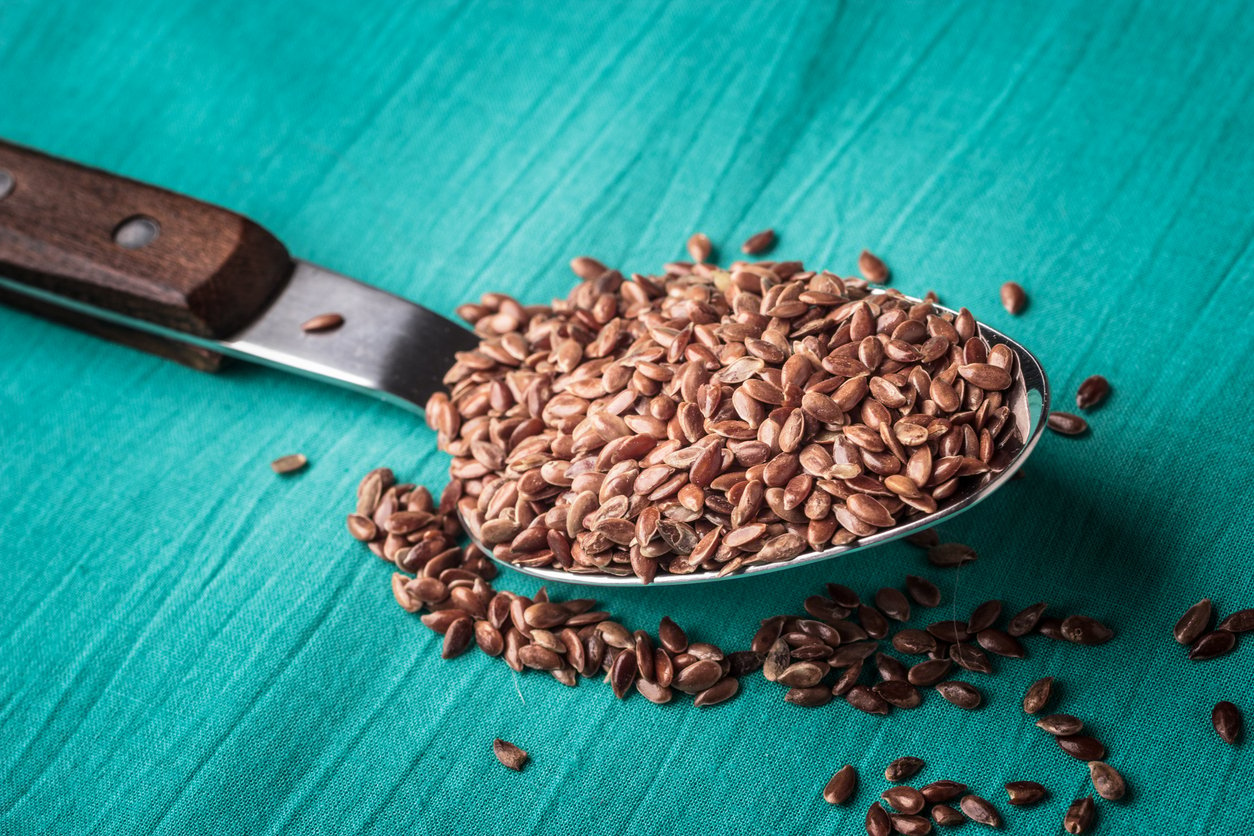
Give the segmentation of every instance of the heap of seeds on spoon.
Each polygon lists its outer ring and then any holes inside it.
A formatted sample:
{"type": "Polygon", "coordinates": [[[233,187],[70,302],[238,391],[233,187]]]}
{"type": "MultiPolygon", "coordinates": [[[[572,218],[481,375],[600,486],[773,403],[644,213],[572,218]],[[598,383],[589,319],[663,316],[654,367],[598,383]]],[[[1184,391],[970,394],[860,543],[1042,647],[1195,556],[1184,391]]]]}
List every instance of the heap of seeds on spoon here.
{"type": "MultiPolygon", "coordinates": [[[[1004,446],[1021,436],[1002,395],[1014,382],[1015,356],[1005,345],[988,346],[966,308],[955,315],[889,291],[871,294],[867,280],[808,270],[796,261],[737,261],[725,269],[706,263],[708,239],[691,245],[695,261],[666,264],[662,274],[625,276],[586,256],[571,262],[580,280],[568,296],[547,306],[527,306],[499,293],[458,309],[482,339],[477,349],[460,353],[444,380],[450,391],[432,396],[425,413],[442,449],[452,455],[451,486],[470,534],[500,559],[521,566],[639,577],[649,583],[658,573],[733,572],[750,565],[789,560],[806,551],[846,544],[925,513],[1005,466],[1004,446]]],[[[883,263],[868,254],[861,265],[870,278],[884,279],[883,263]]]]}

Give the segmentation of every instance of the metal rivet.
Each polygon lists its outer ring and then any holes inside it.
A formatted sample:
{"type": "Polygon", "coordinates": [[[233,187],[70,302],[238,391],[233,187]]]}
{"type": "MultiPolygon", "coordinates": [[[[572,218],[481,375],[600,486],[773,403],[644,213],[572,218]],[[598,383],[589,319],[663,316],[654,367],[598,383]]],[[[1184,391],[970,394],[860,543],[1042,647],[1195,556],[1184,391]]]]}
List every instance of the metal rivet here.
{"type": "Polygon", "coordinates": [[[11,195],[15,185],[15,181],[11,173],[4,169],[0,169],[0,201],[11,195]]]}
{"type": "Polygon", "coordinates": [[[113,235],[114,241],[121,247],[127,249],[139,249],[153,242],[160,233],[160,226],[157,221],[149,217],[141,215],[135,215],[121,222],[115,229],[113,235]]]}

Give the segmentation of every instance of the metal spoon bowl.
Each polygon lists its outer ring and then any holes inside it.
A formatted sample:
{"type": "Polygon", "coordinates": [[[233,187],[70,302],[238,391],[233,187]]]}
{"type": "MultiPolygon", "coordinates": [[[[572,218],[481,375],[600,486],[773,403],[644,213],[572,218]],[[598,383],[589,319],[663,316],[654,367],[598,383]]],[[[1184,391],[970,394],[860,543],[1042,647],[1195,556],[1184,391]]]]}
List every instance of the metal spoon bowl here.
{"type": "MultiPolygon", "coordinates": [[[[1049,412],[1050,394],[1047,377],[1038,359],[1019,343],[981,322],[978,327],[981,335],[991,346],[1006,345],[1017,357],[1014,383],[1006,392],[1004,401],[1014,417],[1019,434],[998,452],[1001,457],[1009,457],[1002,469],[985,475],[981,483],[949,498],[935,511],[844,545],[804,553],[786,561],[750,565],[737,572],[721,576],[715,571],[698,571],[687,574],[658,573],[650,585],[671,585],[694,584],[760,575],[811,564],[875,547],[937,525],[975,506],[1012,478],[1035,447],[1045,426],[1049,412]]],[[[621,576],[602,572],[519,566],[494,557],[492,551],[479,543],[484,552],[501,565],[517,572],[553,582],[609,587],[639,587],[645,584],[634,574],[621,576]]],[[[949,310],[936,304],[938,310],[949,310]]]]}

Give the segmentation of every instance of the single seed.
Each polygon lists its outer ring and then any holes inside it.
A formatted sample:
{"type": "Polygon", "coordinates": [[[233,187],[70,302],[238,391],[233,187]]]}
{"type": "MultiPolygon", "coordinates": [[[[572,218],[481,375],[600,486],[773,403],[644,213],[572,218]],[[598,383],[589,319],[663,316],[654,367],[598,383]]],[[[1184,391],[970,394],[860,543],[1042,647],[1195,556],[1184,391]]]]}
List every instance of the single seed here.
{"type": "Polygon", "coordinates": [[[1050,412],[1047,421],[1047,426],[1055,432],[1064,435],[1074,436],[1084,434],[1088,429],[1088,424],[1083,418],[1072,413],[1060,412],[1050,412]]]}
{"type": "Polygon", "coordinates": [[[968,683],[957,681],[939,682],[935,687],[942,697],[954,705],[965,710],[973,710],[979,707],[982,702],[982,697],[979,691],[968,683]]]}
{"type": "Polygon", "coordinates": [[[1020,637],[1029,633],[1036,627],[1047,606],[1043,601],[1026,608],[1011,618],[1007,626],[1007,633],[1013,637],[1020,637]]]}
{"type": "Polygon", "coordinates": [[[587,280],[592,280],[597,278],[607,272],[608,268],[601,262],[593,258],[586,256],[580,256],[573,259],[570,263],[570,268],[580,279],[587,280]]]}
{"type": "Polygon", "coordinates": [[[1226,630],[1217,630],[1203,635],[1193,644],[1188,654],[1188,659],[1196,661],[1204,661],[1220,657],[1230,652],[1236,645],[1236,635],[1226,630]]]}
{"type": "Polygon", "coordinates": [[[510,769],[516,771],[521,771],[529,759],[527,752],[515,745],[499,738],[493,740],[493,752],[500,763],[510,769]]]}
{"type": "Polygon", "coordinates": [[[911,756],[904,756],[896,759],[886,767],[884,775],[886,780],[897,782],[908,780],[921,771],[925,764],[922,759],[911,756]]]}
{"type": "Polygon", "coordinates": [[[921,788],[921,792],[928,802],[933,804],[947,802],[957,798],[968,790],[965,784],[950,780],[940,780],[928,784],[921,788]]]}
{"type": "Polygon", "coordinates": [[[307,456],[298,453],[279,457],[271,462],[271,467],[274,472],[281,475],[295,472],[304,468],[307,464],[307,456]]]}
{"type": "Polygon", "coordinates": [[[1230,744],[1235,744],[1241,736],[1243,725],[1243,718],[1240,709],[1230,701],[1221,701],[1215,705],[1212,711],[1212,724],[1217,734],[1226,742],[1230,744]]]}
{"type": "Polygon", "coordinates": [[[1103,402],[1108,396],[1110,392],[1110,384],[1102,375],[1093,375],[1083,381],[1077,392],[1076,399],[1077,407],[1085,410],[1093,408],[1103,402]]]}
{"type": "Polygon", "coordinates": [[[1010,804],[1016,806],[1028,806],[1036,804],[1043,800],[1048,794],[1046,788],[1039,783],[1032,781],[1016,781],[1005,784],[1005,788],[1008,794],[1010,804]]]}
{"type": "Polygon", "coordinates": [[[1023,710],[1029,714],[1037,714],[1047,706],[1051,699],[1053,690],[1054,678],[1048,676],[1037,680],[1031,685],[1026,694],[1023,701],[1023,710]]]}
{"type": "Polygon", "coordinates": [[[773,229],[765,229],[749,237],[741,246],[742,252],[749,255],[757,255],[768,251],[775,245],[775,235],[773,229]]]}
{"type": "Polygon", "coordinates": [[[1027,295],[1021,285],[1012,281],[1007,281],[1001,286],[1000,293],[1001,303],[1006,310],[1013,315],[1021,314],[1027,303],[1027,295]]]}
{"type": "Polygon", "coordinates": [[[337,313],[324,313],[315,316],[304,322],[301,327],[303,331],[311,333],[331,331],[337,329],[343,325],[345,320],[343,316],[337,313]]]}
{"type": "Polygon", "coordinates": [[[928,549],[940,543],[939,536],[935,529],[924,529],[924,530],[914,533],[904,538],[906,542],[919,548],[928,549]]]}
{"type": "Polygon", "coordinates": [[[905,629],[894,634],[892,638],[892,646],[900,652],[912,655],[925,655],[937,648],[937,638],[926,631],[915,629],[905,629]]]}
{"type": "Polygon", "coordinates": [[[886,715],[889,711],[889,704],[881,697],[865,685],[856,684],[845,695],[846,701],[852,706],[865,713],[880,715],[886,715]]]}
{"type": "Polygon", "coordinates": [[[941,592],[935,584],[924,578],[914,575],[906,575],[906,590],[918,606],[929,608],[937,607],[941,601],[941,592]]]}
{"type": "Polygon", "coordinates": [[[959,566],[977,559],[977,555],[974,549],[964,544],[958,543],[941,543],[929,548],[927,554],[929,562],[938,567],[950,568],[959,566]]]}
{"type": "Polygon", "coordinates": [[[1076,736],[1060,736],[1055,738],[1059,746],[1063,751],[1079,760],[1084,761],[1104,760],[1106,753],[1105,747],[1096,739],[1090,736],[1074,735],[1076,736]]]}
{"type": "Polygon", "coordinates": [[[1001,826],[1002,821],[995,807],[987,800],[973,794],[968,794],[962,798],[959,805],[961,810],[968,818],[977,823],[996,828],[1001,826]]]}
{"type": "Polygon", "coordinates": [[[977,634],[981,631],[992,627],[1000,617],[1003,606],[1001,601],[990,600],[976,607],[969,619],[967,630],[972,634],[977,634]]]}
{"type": "Polygon", "coordinates": [[[867,281],[878,284],[885,283],[889,277],[889,270],[883,261],[868,250],[863,250],[859,257],[859,270],[867,281]]]}
{"type": "Polygon", "coordinates": [[[1121,799],[1125,796],[1127,789],[1125,780],[1121,774],[1107,763],[1100,761],[1091,761],[1089,765],[1090,779],[1098,795],[1107,800],[1116,801],[1121,799]]]}
{"type": "Polygon", "coordinates": [[[923,810],[926,802],[919,789],[907,786],[897,786],[885,790],[881,795],[881,799],[899,813],[910,815],[916,814],[923,810]]]}
{"type": "Polygon", "coordinates": [[[659,627],[659,640],[662,647],[672,654],[680,654],[688,649],[688,639],[683,630],[669,617],[664,616],[661,620],[659,627]]]}
{"type": "Polygon", "coordinates": [[[952,667],[952,663],[948,658],[924,661],[911,667],[908,672],[908,682],[917,687],[929,687],[937,684],[947,676],[952,667]]]}
{"type": "Polygon", "coordinates": [[[709,259],[712,251],[712,245],[708,236],[703,233],[698,232],[693,234],[687,241],[687,251],[694,262],[703,263],[709,259]]]}
{"type": "Polygon", "coordinates": [[[1095,817],[1095,807],[1092,795],[1074,801],[1069,807],[1064,818],[1064,829],[1071,834],[1082,834],[1088,831],[1092,825],[1095,817]]]}
{"type": "Polygon", "coordinates": [[[890,817],[894,831],[904,836],[925,836],[932,831],[932,823],[925,817],[918,815],[895,814],[890,817]]]}
{"type": "Polygon", "coordinates": [[[1078,734],[1083,728],[1083,721],[1074,716],[1065,714],[1054,714],[1043,717],[1036,722],[1036,726],[1055,736],[1066,736],[1078,734]]]}
{"type": "Polygon", "coordinates": [[[1244,609],[1235,612],[1224,619],[1218,624],[1216,629],[1236,634],[1254,631],[1254,609],[1244,609]]]}
{"type": "Polygon", "coordinates": [[[697,694],[694,699],[694,706],[699,707],[713,706],[726,701],[739,692],[739,680],[733,677],[725,677],[714,685],[697,694]]]}
{"type": "Polygon", "coordinates": [[[957,810],[945,804],[936,804],[931,810],[931,816],[936,823],[943,826],[956,826],[962,824],[965,820],[964,816],[957,810]]]}
{"type": "Polygon", "coordinates": [[[894,620],[901,622],[908,621],[910,617],[910,605],[906,597],[900,590],[889,587],[879,589],[875,595],[875,604],[883,614],[894,620]]]}
{"type": "Polygon", "coordinates": [[[977,643],[988,652],[1010,658],[1022,658],[1026,657],[1026,651],[1021,642],[1003,631],[993,628],[988,628],[979,632],[976,636],[977,643]]]}
{"type": "Polygon", "coordinates": [[[833,805],[843,804],[851,798],[857,786],[857,773],[851,765],[845,765],[833,775],[825,787],[823,793],[824,800],[833,805]]]}
{"type": "Polygon", "coordinates": [[[1063,620],[1060,627],[1063,638],[1077,644],[1093,646],[1103,644],[1111,639],[1115,633],[1109,627],[1091,617],[1080,615],[1073,615],[1063,620]]]}
{"type": "Polygon", "coordinates": [[[892,822],[887,811],[877,802],[872,804],[868,810],[865,820],[865,829],[868,836],[890,836],[892,829],[892,822]]]}
{"type": "Polygon", "coordinates": [[[950,658],[960,667],[966,670],[979,673],[989,674],[993,673],[993,668],[987,654],[975,646],[968,644],[952,644],[949,648],[950,658]]]}
{"type": "Polygon", "coordinates": [[[904,680],[893,679],[880,682],[873,686],[873,692],[891,706],[904,709],[918,708],[922,701],[922,695],[917,687],[904,680]]]}
{"type": "Polygon", "coordinates": [[[450,659],[460,655],[468,649],[474,637],[474,628],[472,619],[465,617],[453,621],[444,633],[441,656],[445,659],[450,659]]]}

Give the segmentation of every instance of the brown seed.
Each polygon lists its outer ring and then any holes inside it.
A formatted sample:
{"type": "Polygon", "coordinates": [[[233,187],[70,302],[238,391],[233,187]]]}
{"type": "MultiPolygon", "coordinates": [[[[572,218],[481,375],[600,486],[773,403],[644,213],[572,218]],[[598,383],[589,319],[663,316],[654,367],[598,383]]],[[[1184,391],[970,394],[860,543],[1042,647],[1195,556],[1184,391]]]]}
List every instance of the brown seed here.
{"type": "Polygon", "coordinates": [[[474,622],[474,636],[476,643],[488,656],[500,656],[504,649],[504,639],[499,629],[485,619],[474,622]]]}
{"type": "Polygon", "coordinates": [[[993,626],[1000,617],[1003,606],[1001,601],[991,600],[983,603],[976,607],[969,619],[967,628],[969,633],[976,634],[993,626]]]}
{"type": "Polygon", "coordinates": [[[1029,714],[1036,714],[1043,710],[1049,703],[1052,696],[1054,677],[1044,677],[1034,682],[1027,691],[1023,701],[1023,710],[1029,714]]]}
{"type": "Polygon", "coordinates": [[[849,587],[838,584],[830,583],[825,585],[829,596],[837,605],[849,610],[856,609],[860,603],[860,599],[856,592],[849,587]]]}
{"type": "Polygon", "coordinates": [[[1081,615],[1073,615],[1063,620],[1060,628],[1063,638],[1077,644],[1093,646],[1103,644],[1111,639],[1114,634],[1113,630],[1104,624],[1090,617],[1081,615]]]}
{"type": "Polygon", "coordinates": [[[298,453],[279,457],[271,462],[271,467],[274,472],[281,475],[287,474],[299,471],[307,465],[307,456],[298,453]]]}
{"type": "Polygon", "coordinates": [[[1007,633],[995,628],[989,628],[979,632],[976,636],[977,643],[988,652],[1010,658],[1022,658],[1026,657],[1026,651],[1021,642],[1007,633]]]}
{"type": "Polygon", "coordinates": [[[722,669],[718,662],[712,660],[698,659],[675,674],[672,685],[675,689],[688,694],[696,694],[711,687],[721,679],[723,675],[722,669]]]}
{"type": "Polygon", "coordinates": [[[1083,721],[1071,715],[1063,714],[1054,714],[1043,717],[1036,722],[1036,726],[1055,736],[1068,736],[1078,734],[1083,728],[1083,721]]]}
{"type": "Polygon", "coordinates": [[[891,818],[893,829],[903,836],[924,836],[932,831],[932,823],[928,818],[918,815],[894,814],[891,818]]]}
{"type": "Polygon", "coordinates": [[[763,676],[769,681],[778,681],[791,662],[791,650],[787,641],[782,638],[778,638],[768,651],[763,666],[763,676]]]}
{"type": "Polygon", "coordinates": [[[350,534],[356,539],[363,542],[369,542],[377,537],[378,530],[374,522],[367,517],[359,514],[350,514],[347,518],[347,523],[350,534]]]}
{"type": "Polygon", "coordinates": [[[859,605],[857,612],[859,623],[868,636],[878,639],[887,638],[889,631],[889,625],[887,620],[879,610],[865,605],[859,605]]]}
{"type": "Polygon", "coordinates": [[[954,644],[949,647],[950,658],[960,667],[966,670],[979,673],[990,674],[994,672],[991,663],[986,653],[971,644],[954,644]]]}
{"type": "Polygon", "coordinates": [[[1226,742],[1230,744],[1235,744],[1241,736],[1243,725],[1243,718],[1240,709],[1230,701],[1221,701],[1215,705],[1212,711],[1212,724],[1217,734],[1226,742]]]}
{"type": "Polygon", "coordinates": [[[935,687],[942,697],[954,705],[965,710],[974,710],[982,704],[982,697],[979,691],[973,686],[967,683],[958,681],[939,682],[935,687]]]}
{"type": "Polygon", "coordinates": [[[573,259],[570,263],[571,270],[580,278],[586,280],[592,280],[597,278],[607,272],[608,268],[601,262],[593,258],[586,256],[580,256],[573,259]]]}
{"type": "Polygon", "coordinates": [[[921,771],[925,764],[922,759],[911,756],[904,756],[896,759],[885,768],[885,780],[897,782],[908,780],[921,771]]]}
{"type": "Polygon", "coordinates": [[[728,676],[739,678],[760,670],[763,666],[765,654],[752,651],[735,651],[727,655],[729,666],[728,676]]]}
{"type": "Polygon", "coordinates": [[[1122,799],[1125,795],[1127,790],[1126,783],[1122,775],[1107,763],[1100,761],[1091,761],[1089,765],[1090,778],[1097,794],[1107,800],[1116,801],[1122,799]]]}
{"type": "Polygon", "coordinates": [[[964,544],[958,543],[941,543],[928,549],[927,556],[930,563],[939,567],[949,568],[958,566],[977,559],[977,555],[974,549],[964,544]]]}
{"type": "Polygon", "coordinates": [[[698,232],[693,234],[687,241],[687,251],[694,262],[701,263],[706,262],[710,257],[712,250],[712,245],[708,236],[703,233],[698,232]]]}
{"type": "Polygon", "coordinates": [[[1088,431],[1088,424],[1083,418],[1072,413],[1060,412],[1050,412],[1047,421],[1047,426],[1056,433],[1073,436],[1080,435],[1088,431]]]}
{"type": "Polygon", "coordinates": [[[611,665],[609,673],[612,690],[617,698],[624,699],[637,678],[638,664],[634,650],[621,650],[615,658],[611,665]]]}
{"type": "Polygon", "coordinates": [[[1091,828],[1095,817],[1095,807],[1092,795],[1074,801],[1069,807],[1064,818],[1064,829],[1071,834],[1083,834],[1091,828]]]}
{"type": "Polygon", "coordinates": [[[751,255],[757,255],[768,251],[775,245],[775,235],[772,229],[765,229],[749,237],[741,246],[741,251],[746,254],[751,255]]]}
{"type": "Polygon", "coordinates": [[[892,646],[900,652],[912,655],[925,655],[937,648],[937,638],[926,631],[915,629],[905,629],[894,634],[892,638],[892,646]]]}
{"type": "Polygon", "coordinates": [[[1244,609],[1235,612],[1225,618],[1218,624],[1216,629],[1236,634],[1254,631],[1254,609],[1244,609]]]}
{"type": "Polygon", "coordinates": [[[867,281],[878,284],[885,283],[889,277],[889,270],[882,260],[867,250],[863,250],[859,257],[859,270],[867,281]]]}
{"type": "Polygon", "coordinates": [[[637,691],[649,701],[659,705],[669,703],[673,696],[673,693],[670,687],[644,680],[637,680],[635,684],[637,691]]]}
{"type": "Polygon", "coordinates": [[[781,684],[791,687],[806,688],[816,686],[827,672],[828,666],[824,663],[820,664],[812,661],[800,661],[792,664],[782,672],[777,681],[781,684]]]}
{"type": "Polygon", "coordinates": [[[474,628],[473,621],[467,617],[463,617],[452,622],[444,633],[441,656],[445,659],[450,659],[460,655],[468,648],[474,637],[474,628]]]}
{"type": "Polygon", "coordinates": [[[893,828],[890,816],[880,804],[877,802],[872,804],[868,810],[865,820],[865,829],[868,836],[890,836],[893,828]]]}
{"type": "Polygon", "coordinates": [[[918,689],[907,681],[895,679],[881,681],[872,687],[873,692],[890,705],[904,709],[917,708],[922,702],[922,695],[918,689]]]}
{"type": "Polygon", "coordinates": [[[724,702],[734,696],[739,690],[739,680],[732,677],[725,677],[719,682],[697,694],[694,699],[694,706],[699,707],[712,706],[724,702]]]}
{"type": "Polygon", "coordinates": [[[967,621],[947,620],[932,623],[927,626],[926,631],[944,642],[957,643],[962,643],[971,641],[971,636],[967,629],[967,621]]]}
{"type": "Polygon", "coordinates": [[[893,657],[878,651],[875,655],[876,668],[881,678],[886,681],[897,681],[906,682],[908,677],[908,669],[905,664],[893,657]]]}
{"type": "Polygon", "coordinates": [[[500,763],[510,769],[516,771],[521,771],[529,759],[527,752],[515,745],[499,738],[493,740],[493,752],[500,763]]]}
{"type": "Polygon", "coordinates": [[[1078,390],[1076,397],[1077,408],[1090,409],[1102,403],[1108,396],[1110,392],[1110,383],[1100,375],[1093,375],[1083,381],[1078,390]]]}
{"type": "Polygon", "coordinates": [[[310,318],[301,325],[302,330],[308,333],[325,332],[337,329],[343,325],[345,320],[343,316],[337,313],[323,313],[310,318]]]}
{"type": "Polygon", "coordinates": [[[931,816],[936,823],[943,826],[956,826],[963,823],[965,819],[961,813],[948,805],[938,804],[931,809],[931,816]]]}
{"type": "Polygon", "coordinates": [[[941,780],[927,784],[921,788],[921,792],[928,803],[936,804],[951,801],[966,792],[968,788],[965,784],[950,780],[941,780]]]}
{"type": "Polygon", "coordinates": [[[804,707],[818,707],[826,704],[831,701],[833,695],[830,689],[824,686],[816,686],[808,688],[792,688],[785,694],[784,701],[804,707]]]}
{"type": "Polygon", "coordinates": [[[939,544],[939,536],[935,529],[925,529],[908,536],[904,538],[906,542],[919,548],[928,549],[939,544]]]}
{"type": "Polygon", "coordinates": [[[1044,601],[1030,606],[1013,616],[1007,626],[1007,633],[1013,637],[1019,637],[1031,632],[1035,628],[1047,606],[1044,601]]]}
{"type": "Polygon", "coordinates": [[[831,804],[843,804],[851,798],[857,786],[858,778],[856,771],[851,765],[845,765],[833,775],[825,787],[823,793],[824,800],[831,804]]]}
{"type": "Polygon", "coordinates": [[[533,604],[524,610],[524,619],[527,625],[534,628],[549,629],[564,624],[571,614],[563,605],[550,602],[542,602],[533,604]]]}
{"type": "Polygon", "coordinates": [[[883,614],[896,621],[904,622],[909,620],[911,611],[909,602],[904,594],[898,589],[886,587],[879,589],[875,595],[875,604],[883,614]]]}
{"type": "Polygon", "coordinates": [[[947,676],[952,667],[952,662],[948,659],[936,659],[919,663],[910,668],[908,674],[909,683],[918,687],[929,687],[937,684],[947,676]]]}
{"type": "Polygon", "coordinates": [[[1200,637],[1193,645],[1188,654],[1188,658],[1195,661],[1203,661],[1213,659],[1228,654],[1236,645],[1236,635],[1225,630],[1217,630],[1200,637]]]}
{"type": "Polygon", "coordinates": [[[1017,781],[1004,784],[1008,795],[1010,804],[1016,806],[1030,806],[1038,803],[1048,796],[1048,790],[1039,783],[1032,781],[1017,781]]]}
{"type": "Polygon", "coordinates": [[[995,807],[987,800],[972,794],[968,794],[962,798],[959,805],[961,810],[968,818],[977,823],[996,828],[1001,826],[1002,821],[995,807]]]}
{"type": "Polygon", "coordinates": [[[868,714],[885,715],[889,712],[889,704],[881,697],[865,686],[858,684],[852,687],[845,695],[845,700],[853,707],[868,714]]]}
{"type": "Polygon", "coordinates": [[[1013,315],[1021,314],[1027,303],[1027,296],[1022,286],[1013,281],[1007,281],[1001,286],[1000,293],[1001,303],[1006,310],[1013,315]]]}
{"type": "Polygon", "coordinates": [[[1106,748],[1098,740],[1090,736],[1075,735],[1071,736],[1060,736],[1055,738],[1059,746],[1063,751],[1079,760],[1085,761],[1104,760],[1106,753],[1106,748]]]}
{"type": "Polygon", "coordinates": [[[906,582],[907,591],[916,604],[922,607],[931,608],[938,606],[941,600],[941,593],[938,587],[930,581],[915,575],[906,575],[906,582]]]}
{"type": "Polygon", "coordinates": [[[917,814],[924,808],[926,801],[918,789],[908,786],[897,786],[885,790],[881,795],[881,799],[898,812],[907,815],[917,814]]]}
{"type": "Polygon", "coordinates": [[[961,377],[977,387],[987,391],[1000,391],[1009,388],[1013,380],[1009,372],[999,367],[986,363],[969,363],[958,366],[958,371],[961,377]]]}
{"type": "Polygon", "coordinates": [[[663,648],[672,654],[680,654],[688,649],[688,640],[686,634],[671,618],[663,616],[659,625],[659,641],[663,648]]]}
{"type": "Polygon", "coordinates": [[[560,656],[550,649],[537,644],[531,644],[520,647],[518,651],[518,658],[523,665],[532,669],[549,671],[556,670],[562,667],[562,660],[560,656]]]}

